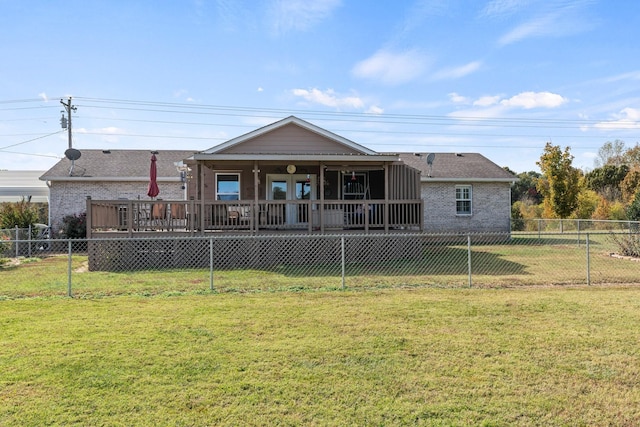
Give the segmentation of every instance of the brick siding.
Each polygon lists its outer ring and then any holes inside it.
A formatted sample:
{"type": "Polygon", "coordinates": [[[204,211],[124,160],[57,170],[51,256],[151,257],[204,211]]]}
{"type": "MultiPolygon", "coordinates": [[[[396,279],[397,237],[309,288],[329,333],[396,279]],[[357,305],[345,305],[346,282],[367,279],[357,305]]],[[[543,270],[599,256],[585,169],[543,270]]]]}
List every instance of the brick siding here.
{"type": "MultiPolygon", "coordinates": [[[[73,182],[63,181],[53,181],[51,185],[49,206],[50,224],[55,232],[60,229],[64,217],[68,215],[79,214],[86,212],[86,201],[88,196],[95,200],[138,199],[150,199],[147,195],[148,182],[133,182],[77,181],[73,182]]],[[[178,182],[160,182],[159,186],[161,192],[158,198],[170,200],[181,200],[185,199],[182,183],[178,182]]]]}
{"type": "Polygon", "coordinates": [[[489,232],[510,232],[510,183],[454,182],[433,182],[427,183],[423,182],[421,188],[421,196],[424,201],[425,232],[447,233],[454,232],[458,233],[489,232]],[[472,185],[472,215],[468,216],[462,215],[456,215],[456,196],[455,191],[456,185],[472,185]]]}

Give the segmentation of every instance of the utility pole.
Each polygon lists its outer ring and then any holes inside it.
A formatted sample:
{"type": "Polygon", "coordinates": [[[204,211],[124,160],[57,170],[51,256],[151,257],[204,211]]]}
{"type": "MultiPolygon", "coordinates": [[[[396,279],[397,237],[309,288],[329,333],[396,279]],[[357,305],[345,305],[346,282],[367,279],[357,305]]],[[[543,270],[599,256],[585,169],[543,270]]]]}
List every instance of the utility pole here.
{"type": "Polygon", "coordinates": [[[60,102],[65,108],[66,113],[68,118],[65,118],[64,111],[61,120],[61,125],[64,130],[65,127],[68,131],[68,141],[69,149],[73,148],[72,147],[72,112],[77,111],[77,107],[72,105],[72,97],[69,97],[66,104],[61,98],[60,102]]]}

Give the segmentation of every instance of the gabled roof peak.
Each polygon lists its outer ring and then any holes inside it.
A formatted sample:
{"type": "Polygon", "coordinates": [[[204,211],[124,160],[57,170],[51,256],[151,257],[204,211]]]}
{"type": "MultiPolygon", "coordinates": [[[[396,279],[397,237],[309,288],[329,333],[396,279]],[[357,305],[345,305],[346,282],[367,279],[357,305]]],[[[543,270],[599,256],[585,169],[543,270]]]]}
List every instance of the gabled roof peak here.
{"type": "Polygon", "coordinates": [[[290,116],[229,140],[200,153],[205,154],[218,154],[228,149],[281,128],[292,124],[331,140],[352,150],[360,154],[367,155],[377,155],[378,153],[352,141],[297,117],[291,114],[290,116]]]}

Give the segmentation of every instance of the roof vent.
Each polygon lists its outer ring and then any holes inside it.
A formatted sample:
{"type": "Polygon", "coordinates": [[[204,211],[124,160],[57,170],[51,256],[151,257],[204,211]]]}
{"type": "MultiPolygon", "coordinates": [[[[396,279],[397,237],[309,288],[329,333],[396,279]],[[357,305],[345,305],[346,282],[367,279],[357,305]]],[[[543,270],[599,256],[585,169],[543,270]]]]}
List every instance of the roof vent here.
{"type": "Polygon", "coordinates": [[[456,156],[459,157],[463,157],[463,154],[461,153],[456,153],[456,156]]]}

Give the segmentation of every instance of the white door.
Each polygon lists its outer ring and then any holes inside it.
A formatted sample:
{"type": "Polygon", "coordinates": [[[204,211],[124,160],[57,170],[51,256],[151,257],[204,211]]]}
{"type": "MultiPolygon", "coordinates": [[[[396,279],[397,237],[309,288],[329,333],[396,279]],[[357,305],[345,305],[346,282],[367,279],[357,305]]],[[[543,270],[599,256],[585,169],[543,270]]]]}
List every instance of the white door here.
{"type": "MultiPolygon", "coordinates": [[[[275,174],[267,176],[267,199],[276,201],[280,200],[285,201],[316,200],[316,176],[313,174],[275,174]]],[[[281,211],[277,212],[282,216],[282,223],[288,225],[300,225],[307,224],[312,213],[309,204],[293,203],[283,203],[283,205],[275,207],[281,211]]]]}

